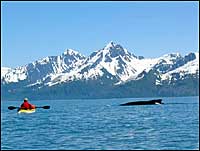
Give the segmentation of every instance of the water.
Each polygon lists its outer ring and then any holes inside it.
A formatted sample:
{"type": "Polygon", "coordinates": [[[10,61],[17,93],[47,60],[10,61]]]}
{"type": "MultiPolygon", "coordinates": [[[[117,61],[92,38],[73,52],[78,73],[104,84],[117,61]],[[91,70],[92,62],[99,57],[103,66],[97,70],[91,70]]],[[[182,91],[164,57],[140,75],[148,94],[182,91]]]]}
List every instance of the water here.
{"type": "Polygon", "coordinates": [[[124,99],[109,99],[87,100],[62,100],[40,101],[30,101],[33,105],[40,106],[50,105],[51,109],[46,109],[38,108],[35,113],[29,114],[17,114],[16,110],[8,110],[7,106],[19,106],[23,101],[1,101],[1,149],[6,150],[18,149],[21,150],[25,149],[30,150],[34,149],[41,150],[49,150],[54,149],[58,150],[62,149],[83,150],[98,149],[111,150],[125,149],[129,150],[134,149],[151,149],[155,150],[160,149],[173,149],[177,150],[188,149],[199,149],[199,97],[178,97],[176,98],[163,98],[164,105],[129,106],[119,106],[119,104],[138,100],[147,100],[152,98],[146,98],[132,99],[128,98],[124,99]]]}

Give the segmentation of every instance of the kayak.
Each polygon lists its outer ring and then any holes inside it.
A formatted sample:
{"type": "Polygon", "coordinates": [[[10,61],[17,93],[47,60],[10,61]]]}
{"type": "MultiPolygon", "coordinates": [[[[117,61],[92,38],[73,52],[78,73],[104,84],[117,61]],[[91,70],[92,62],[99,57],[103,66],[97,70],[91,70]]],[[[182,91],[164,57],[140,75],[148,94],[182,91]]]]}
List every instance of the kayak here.
{"type": "Polygon", "coordinates": [[[50,106],[38,106],[36,107],[35,105],[35,108],[31,109],[23,109],[19,107],[11,106],[8,107],[9,110],[18,109],[17,112],[18,113],[33,113],[37,110],[35,109],[37,108],[50,109],[50,106]]]}
{"type": "Polygon", "coordinates": [[[20,109],[16,112],[21,113],[34,113],[36,109],[20,109]]]}

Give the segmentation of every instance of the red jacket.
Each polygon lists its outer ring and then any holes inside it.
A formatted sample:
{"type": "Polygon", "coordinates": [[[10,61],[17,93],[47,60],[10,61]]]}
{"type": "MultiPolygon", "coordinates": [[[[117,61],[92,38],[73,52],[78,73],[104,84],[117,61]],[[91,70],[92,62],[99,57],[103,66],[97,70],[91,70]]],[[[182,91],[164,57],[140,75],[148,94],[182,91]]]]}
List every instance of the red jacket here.
{"type": "Polygon", "coordinates": [[[21,106],[22,109],[34,109],[35,107],[35,106],[27,102],[24,102],[21,106]]]}

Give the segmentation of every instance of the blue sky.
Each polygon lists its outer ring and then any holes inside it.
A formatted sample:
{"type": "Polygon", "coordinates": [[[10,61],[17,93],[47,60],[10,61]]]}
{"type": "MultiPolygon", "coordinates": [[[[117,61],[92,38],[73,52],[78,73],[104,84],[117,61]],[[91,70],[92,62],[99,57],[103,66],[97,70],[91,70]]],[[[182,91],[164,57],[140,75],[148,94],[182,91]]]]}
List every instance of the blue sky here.
{"type": "Polygon", "coordinates": [[[108,42],[113,41],[120,44],[131,52],[137,56],[141,55],[147,58],[152,58],[159,57],[167,53],[178,52],[184,55],[190,52],[195,52],[199,50],[199,45],[198,41],[199,33],[199,2],[133,2],[129,1],[125,2],[103,2],[99,1],[89,2],[90,1],[80,2],[76,1],[72,2],[28,2],[7,2],[3,1],[1,5],[1,66],[8,67],[15,67],[28,64],[29,63],[47,56],[60,55],[67,48],[75,49],[85,56],[89,55],[94,51],[98,50],[104,47],[108,42]]]}

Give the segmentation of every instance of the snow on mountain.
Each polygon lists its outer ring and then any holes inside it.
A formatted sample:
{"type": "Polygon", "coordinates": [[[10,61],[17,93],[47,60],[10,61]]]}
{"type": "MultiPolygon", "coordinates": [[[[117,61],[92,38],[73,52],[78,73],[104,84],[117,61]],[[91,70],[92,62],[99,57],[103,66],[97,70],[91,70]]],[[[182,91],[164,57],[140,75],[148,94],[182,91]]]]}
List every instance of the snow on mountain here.
{"type": "MultiPolygon", "coordinates": [[[[183,76],[190,74],[190,75],[197,74],[199,75],[199,52],[195,52],[197,53],[192,53],[195,55],[195,59],[190,61],[189,61],[183,65],[173,70],[161,75],[161,79],[162,81],[167,80],[171,81],[171,80],[175,75],[176,77],[174,78],[179,78],[180,79],[185,77],[183,76]],[[177,76],[178,73],[178,77],[177,76]]],[[[187,54],[185,58],[188,58],[186,57],[192,54],[187,54]]]]}
{"type": "Polygon", "coordinates": [[[1,67],[1,80],[3,76],[4,77],[6,73],[8,73],[11,69],[12,68],[5,67],[1,67]]]}
{"type": "Polygon", "coordinates": [[[95,73],[99,74],[100,76],[102,73],[102,69],[106,69],[111,75],[116,76],[119,80],[120,81],[125,81],[131,77],[135,77],[144,70],[154,65],[156,60],[154,59],[139,59],[134,55],[129,52],[124,48],[120,45],[113,42],[110,42],[102,49],[96,52],[92,53],[80,70],[78,74],[82,74],[87,73],[88,75],[92,75],[93,71],[100,71],[95,73]]]}
{"type": "Polygon", "coordinates": [[[75,68],[68,74],[63,74],[63,73],[56,76],[52,75],[51,80],[47,85],[52,85],[63,82],[69,81],[75,79],[97,79],[97,78],[102,76],[105,74],[110,74],[106,76],[108,77],[106,78],[113,78],[113,77],[117,78],[119,82],[124,81],[125,81],[131,77],[135,77],[145,69],[149,68],[154,65],[156,60],[154,59],[144,59],[138,58],[134,55],[127,51],[128,50],[122,47],[122,46],[111,41],[111,42],[107,44],[104,48],[94,52],[88,57],[82,65],[75,68]]]}
{"type": "Polygon", "coordinates": [[[190,53],[185,56],[182,56],[178,53],[173,53],[164,55],[158,58],[145,58],[140,56],[138,57],[131,53],[120,45],[115,43],[111,41],[103,48],[99,50],[94,52],[89,56],[87,58],[82,55],[76,51],[71,49],[67,49],[59,56],[50,56],[28,64],[24,66],[13,69],[3,69],[2,82],[3,83],[17,82],[25,80],[28,84],[28,86],[32,86],[38,84],[50,86],[66,82],[78,80],[94,80],[103,77],[112,80],[114,79],[115,85],[128,82],[134,80],[138,80],[142,78],[147,75],[151,71],[156,71],[158,78],[155,82],[158,84],[162,84],[162,81],[169,80],[175,73],[180,74],[179,77],[180,77],[186,74],[193,74],[199,71],[199,53],[190,53]]]}
{"type": "Polygon", "coordinates": [[[196,56],[195,57],[195,53],[190,53],[183,57],[184,56],[182,56],[178,53],[171,53],[173,54],[168,54],[163,56],[159,58],[158,59],[158,63],[154,66],[154,70],[155,68],[159,73],[164,74],[173,70],[175,70],[175,69],[180,67],[193,60],[195,60],[196,56]]]}
{"type": "Polygon", "coordinates": [[[132,65],[134,61],[134,60],[138,60],[135,56],[130,53],[120,45],[113,42],[110,42],[102,49],[96,52],[92,53],[86,61],[84,65],[80,70],[78,73],[81,74],[87,73],[88,76],[85,78],[87,78],[93,75],[102,75],[102,69],[104,69],[112,75],[117,77],[121,80],[126,80],[129,76],[134,74],[136,71],[136,70],[132,65]]]}
{"type": "MultiPolygon", "coordinates": [[[[136,75],[131,77],[124,82],[122,83],[130,82],[128,81],[134,80],[138,80],[143,78],[149,74],[146,74],[150,71],[154,70],[157,73],[153,73],[157,76],[156,82],[155,80],[156,85],[161,85],[163,80],[168,80],[170,81],[175,74],[180,78],[184,78],[182,77],[189,74],[194,74],[199,72],[199,54],[198,52],[196,53],[190,53],[183,57],[178,53],[176,53],[166,54],[161,57],[152,59],[142,59],[141,62],[142,65],[140,66],[143,67],[136,75]]],[[[121,82],[117,83],[120,84],[121,82]]]]}
{"type": "Polygon", "coordinates": [[[48,79],[48,76],[64,72],[64,73],[68,73],[69,72],[75,67],[82,63],[82,62],[85,58],[84,56],[80,54],[76,51],[71,49],[66,49],[63,54],[59,56],[50,56],[28,64],[24,66],[13,69],[11,71],[4,75],[3,80],[3,81],[7,83],[14,82],[18,82],[24,80],[29,80],[27,81],[31,84],[37,83],[40,83],[45,80],[48,79]]]}
{"type": "Polygon", "coordinates": [[[170,54],[166,54],[159,58],[160,60],[164,59],[166,64],[173,64],[175,60],[180,59],[178,58],[182,58],[181,57],[180,53],[172,53],[170,54]]]}
{"type": "Polygon", "coordinates": [[[27,78],[27,74],[25,73],[27,73],[27,69],[24,67],[17,67],[17,68],[10,70],[9,69],[9,73],[8,71],[2,78],[3,79],[3,83],[6,82],[4,83],[14,82],[18,82],[27,78]]]}

